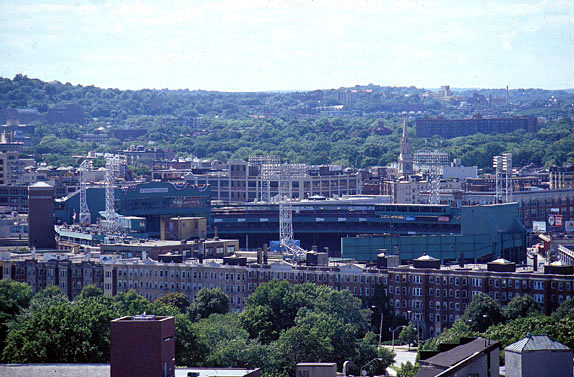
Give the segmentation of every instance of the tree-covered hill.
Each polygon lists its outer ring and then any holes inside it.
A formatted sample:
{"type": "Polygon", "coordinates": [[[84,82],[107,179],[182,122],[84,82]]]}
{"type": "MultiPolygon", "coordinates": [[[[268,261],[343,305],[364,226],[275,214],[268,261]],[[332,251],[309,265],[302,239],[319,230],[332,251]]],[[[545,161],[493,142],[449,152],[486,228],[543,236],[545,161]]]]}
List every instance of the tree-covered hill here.
{"type": "MultiPolygon", "coordinates": [[[[35,154],[37,158],[58,165],[77,165],[79,161],[71,157],[89,151],[115,151],[133,144],[151,145],[172,149],[181,157],[191,156],[222,159],[245,158],[252,154],[276,154],[289,161],[316,164],[333,163],[362,168],[377,165],[384,165],[397,160],[402,119],[407,116],[414,149],[435,148],[451,151],[451,157],[461,158],[464,165],[489,169],[493,155],[512,151],[515,166],[530,164],[541,166],[574,162],[573,106],[574,94],[566,91],[547,91],[536,89],[510,91],[510,99],[521,105],[499,108],[503,116],[528,115],[546,117],[550,120],[536,133],[517,132],[501,135],[477,135],[447,140],[438,138],[420,139],[414,137],[414,118],[443,114],[446,118],[469,117],[468,111],[452,104],[423,96],[426,90],[413,87],[394,88],[371,85],[309,92],[277,92],[233,93],[180,90],[121,90],[48,82],[17,75],[14,79],[0,78],[0,108],[36,108],[42,116],[50,107],[71,103],[81,104],[87,121],[80,125],[38,123],[32,146],[24,152],[35,154]],[[124,142],[112,137],[104,144],[80,143],[81,134],[106,133],[125,126],[143,129],[145,133],[137,139],[124,142]],[[187,123],[176,122],[178,117],[201,118],[200,129],[187,123]],[[415,111],[400,111],[409,108],[423,110],[415,111]]],[[[500,90],[479,90],[480,95],[501,96],[500,90]]],[[[456,94],[471,95],[462,91],[456,94]]]]}

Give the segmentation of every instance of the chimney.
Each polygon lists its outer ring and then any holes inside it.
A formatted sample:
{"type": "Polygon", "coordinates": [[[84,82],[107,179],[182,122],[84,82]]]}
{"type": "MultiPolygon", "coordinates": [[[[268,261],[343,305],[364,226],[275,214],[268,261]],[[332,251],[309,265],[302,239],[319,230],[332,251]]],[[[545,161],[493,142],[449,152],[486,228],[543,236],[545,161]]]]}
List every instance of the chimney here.
{"type": "Polygon", "coordinates": [[[536,272],[537,272],[538,268],[538,256],[539,255],[535,254],[533,256],[533,271],[536,272]]]}
{"type": "Polygon", "coordinates": [[[261,265],[263,260],[262,250],[261,248],[257,248],[257,264],[261,265]]]}
{"type": "Polygon", "coordinates": [[[465,262],[464,256],[464,252],[460,252],[459,262],[459,266],[462,268],[464,268],[465,262]]]}

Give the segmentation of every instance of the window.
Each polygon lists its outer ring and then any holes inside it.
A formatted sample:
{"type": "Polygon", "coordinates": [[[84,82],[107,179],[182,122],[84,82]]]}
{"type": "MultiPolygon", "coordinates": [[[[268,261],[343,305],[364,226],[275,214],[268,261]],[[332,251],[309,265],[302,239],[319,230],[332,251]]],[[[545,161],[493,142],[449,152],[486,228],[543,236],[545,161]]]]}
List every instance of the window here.
{"type": "Polygon", "coordinates": [[[536,302],[539,303],[543,304],[544,302],[544,295],[542,294],[534,294],[533,296],[536,302]]]}
{"type": "Polygon", "coordinates": [[[539,280],[535,280],[534,282],[533,280],[533,289],[536,290],[543,290],[544,288],[544,282],[539,280]]]}

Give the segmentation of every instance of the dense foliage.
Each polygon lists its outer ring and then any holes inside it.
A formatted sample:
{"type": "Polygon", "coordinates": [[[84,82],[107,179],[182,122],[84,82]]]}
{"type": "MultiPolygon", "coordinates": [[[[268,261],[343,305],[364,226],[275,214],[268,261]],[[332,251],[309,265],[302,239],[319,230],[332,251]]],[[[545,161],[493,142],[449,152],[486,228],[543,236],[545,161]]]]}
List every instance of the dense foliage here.
{"type": "Polygon", "coordinates": [[[360,367],[377,357],[382,359],[369,365],[368,373],[382,373],[392,362],[394,356],[390,351],[377,349],[377,335],[369,331],[371,311],[362,308],[362,302],[347,291],[335,291],[323,286],[308,284],[293,286],[285,282],[274,281],[259,286],[247,303],[245,313],[228,312],[229,298],[219,289],[202,289],[192,305],[181,294],[167,294],[152,303],[132,291],[122,292],[112,298],[105,296],[101,290],[89,285],[73,301],[69,301],[57,287],[51,286],[31,297],[30,288],[23,284],[1,281],[0,288],[6,314],[1,325],[8,329],[1,361],[13,363],[42,362],[83,363],[100,363],[109,361],[109,321],[118,317],[143,313],[175,316],[176,364],[182,366],[219,367],[262,367],[266,376],[293,376],[295,364],[302,361],[314,361],[337,362],[340,369],[345,360],[351,360],[350,372],[358,375],[360,367]]]}
{"type": "Polygon", "coordinates": [[[450,327],[437,336],[428,340],[421,346],[421,350],[438,350],[439,344],[444,343],[458,343],[462,337],[473,337],[480,336],[500,342],[501,352],[501,361],[504,361],[504,348],[509,345],[529,335],[547,335],[569,347],[574,349],[574,317],[571,310],[574,306],[574,300],[567,300],[550,316],[545,316],[541,313],[539,305],[529,296],[519,296],[514,298],[503,310],[495,300],[490,301],[482,295],[476,295],[463,316],[450,327]],[[484,313],[500,319],[494,323],[482,321],[484,313]],[[505,316],[499,316],[502,311],[505,316]]]}
{"type": "MultiPolygon", "coordinates": [[[[256,153],[277,154],[287,161],[314,164],[334,163],[357,167],[384,165],[397,160],[402,118],[406,116],[411,120],[422,115],[399,110],[414,104],[422,106],[425,116],[466,117],[471,115],[448,103],[423,97],[424,89],[366,86],[353,103],[345,103],[345,112],[341,114],[324,112],[325,106],[342,105],[332,90],[309,92],[274,93],[230,93],[178,90],[153,90],[125,91],[42,81],[19,75],[12,80],[0,78],[0,108],[36,108],[43,114],[53,105],[76,103],[83,106],[87,120],[83,125],[56,124],[50,125],[40,121],[35,133],[33,146],[27,150],[38,158],[59,165],[78,165],[74,157],[90,151],[116,151],[132,144],[154,145],[171,149],[179,155],[222,159],[245,158],[256,153]],[[125,142],[112,138],[102,145],[80,142],[79,136],[86,133],[109,132],[125,125],[145,130],[145,134],[136,140],[125,142]],[[176,117],[201,117],[201,131],[175,121],[176,117]]],[[[424,148],[440,148],[448,151],[465,165],[489,169],[494,155],[504,152],[512,152],[515,167],[531,164],[542,166],[574,161],[574,123],[570,120],[574,114],[574,94],[563,91],[545,91],[530,89],[509,92],[516,108],[506,109],[509,116],[529,114],[548,117],[550,121],[537,134],[520,131],[502,135],[477,135],[447,140],[437,138],[419,139],[410,131],[415,151],[424,148]],[[560,100],[559,105],[550,106],[544,101],[553,95],[560,100]]],[[[144,166],[133,166],[138,174],[147,173],[144,166]]],[[[500,95],[496,90],[480,93],[500,95]]]]}

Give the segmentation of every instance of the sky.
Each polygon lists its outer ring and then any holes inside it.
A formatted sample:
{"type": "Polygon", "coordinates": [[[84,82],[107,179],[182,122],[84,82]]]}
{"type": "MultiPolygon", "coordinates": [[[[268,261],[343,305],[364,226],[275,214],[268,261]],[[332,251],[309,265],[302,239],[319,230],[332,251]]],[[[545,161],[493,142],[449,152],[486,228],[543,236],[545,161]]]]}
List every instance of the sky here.
{"type": "Polygon", "coordinates": [[[47,0],[0,0],[0,76],[10,78],[20,73],[35,78],[110,88],[129,89],[156,88],[235,91],[302,90],[335,88],[369,84],[434,88],[444,85],[459,88],[533,88],[555,89],[574,88],[574,0],[432,0],[377,0],[373,1],[305,0],[272,1],[262,0],[171,0],[167,1],[47,0]]]}

